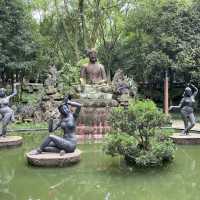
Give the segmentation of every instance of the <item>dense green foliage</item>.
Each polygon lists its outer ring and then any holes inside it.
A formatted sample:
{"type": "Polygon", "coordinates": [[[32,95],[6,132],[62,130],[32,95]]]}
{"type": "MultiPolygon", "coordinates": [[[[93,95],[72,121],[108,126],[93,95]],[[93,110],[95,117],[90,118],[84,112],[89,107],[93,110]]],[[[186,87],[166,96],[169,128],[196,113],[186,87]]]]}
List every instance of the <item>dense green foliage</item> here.
{"type": "Polygon", "coordinates": [[[74,87],[73,86],[77,84],[79,84],[80,80],[80,66],[76,65],[70,65],[69,63],[65,63],[65,64],[60,71],[59,86],[60,90],[64,92],[68,91],[68,94],[74,94],[74,90],[73,92],[74,87]]]}
{"type": "Polygon", "coordinates": [[[144,167],[153,166],[158,166],[163,165],[166,161],[170,161],[173,159],[175,148],[172,142],[168,137],[168,133],[161,130],[161,126],[168,121],[167,117],[161,112],[157,108],[155,104],[151,101],[147,100],[148,101],[138,101],[130,103],[127,109],[122,107],[114,108],[110,116],[110,123],[112,127],[112,131],[108,134],[105,140],[104,151],[108,154],[114,156],[119,154],[124,156],[128,163],[128,164],[140,166],[144,167]]]}
{"type": "MultiPolygon", "coordinates": [[[[191,80],[199,85],[200,76],[199,68],[200,60],[199,56],[200,10],[200,0],[154,0],[150,1],[146,0],[96,0],[92,1],[78,0],[35,0],[29,1],[15,0],[11,1],[5,0],[0,1],[0,68],[1,78],[4,83],[25,78],[31,81],[40,82],[44,81],[49,65],[55,64],[59,70],[65,73],[62,77],[66,77],[65,88],[68,88],[76,82],[80,69],[78,64],[80,60],[85,59],[85,49],[95,47],[98,51],[99,59],[105,66],[109,78],[112,78],[117,68],[122,68],[125,73],[135,79],[139,84],[149,83],[150,86],[147,91],[150,97],[156,94],[155,89],[162,87],[164,72],[168,70],[170,77],[171,87],[174,81],[183,83],[191,80]]],[[[156,96],[163,96],[159,94],[156,96]]]]}
{"type": "Polygon", "coordinates": [[[30,26],[28,25],[30,22],[30,18],[25,10],[26,6],[22,1],[18,0],[14,0],[10,1],[7,0],[0,1],[0,77],[5,84],[9,79],[13,81],[14,77],[16,77],[17,81],[23,80],[24,75],[29,75],[35,63],[36,57],[36,45],[33,41],[30,26]]]}
{"type": "Polygon", "coordinates": [[[35,0],[30,3],[34,16],[38,22],[40,34],[40,44],[44,45],[40,50],[40,55],[42,58],[47,57],[47,62],[53,62],[60,68],[67,63],[74,66],[85,56],[86,49],[97,47],[95,48],[102,47],[101,55],[102,54],[108,58],[106,63],[108,75],[110,68],[110,63],[112,58],[111,53],[116,46],[119,37],[124,27],[124,21],[126,16],[126,11],[128,8],[128,4],[126,0],[113,0],[109,1],[103,0],[88,1],[82,0],[73,0],[68,1],[62,0],[35,0]],[[121,9],[127,4],[127,8],[122,13],[121,9]]]}
{"type": "Polygon", "coordinates": [[[189,77],[183,77],[187,80],[194,76],[193,75],[194,71],[198,73],[199,60],[197,54],[199,46],[199,14],[200,16],[199,7],[200,6],[197,2],[187,6],[179,1],[152,1],[148,3],[148,1],[136,1],[135,3],[136,9],[130,12],[128,18],[126,25],[126,29],[123,36],[124,36],[121,46],[116,54],[117,58],[117,63],[114,65],[119,65],[119,60],[128,72],[135,74],[135,78],[138,80],[150,80],[155,82],[160,80],[160,73],[167,69],[172,70],[178,70],[185,73],[182,74],[189,77]]]}

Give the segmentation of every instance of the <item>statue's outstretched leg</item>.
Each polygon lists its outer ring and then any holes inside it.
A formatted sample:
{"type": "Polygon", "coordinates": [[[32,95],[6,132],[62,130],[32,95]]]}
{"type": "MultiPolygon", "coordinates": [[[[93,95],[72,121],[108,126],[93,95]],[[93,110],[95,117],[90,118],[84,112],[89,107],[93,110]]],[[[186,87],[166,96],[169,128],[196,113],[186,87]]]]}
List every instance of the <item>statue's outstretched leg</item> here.
{"type": "Polygon", "coordinates": [[[184,124],[184,129],[181,134],[186,134],[186,133],[188,126],[188,118],[186,113],[185,112],[181,112],[181,114],[184,124]]]}
{"type": "Polygon", "coordinates": [[[44,148],[43,151],[46,152],[57,153],[61,152],[59,151],[61,150],[56,147],[50,146],[48,146],[44,148]]]}
{"type": "Polygon", "coordinates": [[[186,129],[186,134],[189,134],[189,132],[195,125],[195,117],[193,113],[191,113],[188,117],[189,121],[189,124],[186,129]]]}
{"type": "Polygon", "coordinates": [[[15,118],[14,111],[12,111],[11,120],[13,122],[15,122],[15,118]]]}
{"type": "Polygon", "coordinates": [[[34,150],[30,153],[32,155],[36,155],[41,153],[44,152],[59,153],[60,151],[60,149],[56,147],[56,145],[52,140],[51,142],[51,138],[48,136],[43,142],[39,148],[34,150]]]}
{"type": "Polygon", "coordinates": [[[68,153],[72,152],[76,149],[75,148],[76,145],[69,141],[65,139],[58,136],[52,135],[51,135],[47,137],[41,145],[40,148],[43,152],[45,149],[45,148],[49,146],[50,142],[53,142],[55,145],[55,147],[61,150],[65,150],[68,153]]]}
{"type": "Polygon", "coordinates": [[[43,151],[47,152],[58,153],[60,152],[60,149],[56,147],[54,142],[50,142],[47,147],[43,148],[43,151]]]}
{"type": "Polygon", "coordinates": [[[10,113],[6,113],[3,117],[2,122],[2,127],[0,136],[1,136],[5,137],[7,132],[7,126],[11,120],[12,114],[13,113],[8,112],[10,113]]]}

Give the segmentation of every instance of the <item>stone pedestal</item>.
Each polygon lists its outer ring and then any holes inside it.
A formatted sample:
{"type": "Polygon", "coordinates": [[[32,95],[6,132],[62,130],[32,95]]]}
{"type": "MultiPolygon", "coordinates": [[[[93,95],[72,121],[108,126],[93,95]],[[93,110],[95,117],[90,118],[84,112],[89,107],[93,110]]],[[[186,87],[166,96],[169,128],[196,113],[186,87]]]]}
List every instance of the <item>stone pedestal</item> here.
{"type": "Polygon", "coordinates": [[[113,95],[111,86],[106,84],[102,84],[104,85],[85,85],[84,87],[84,91],[80,93],[80,98],[83,99],[97,99],[112,100],[113,95]]]}
{"type": "Polygon", "coordinates": [[[174,143],[179,144],[187,145],[200,144],[200,134],[194,133],[190,133],[190,135],[180,135],[180,133],[173,133],[175,134],[170,137],[171,138],[173,139],[174,143]]]}
{"type": "Polygon", "coordinates": [[[22,143],[22,137],[18,136],[8,136],[4,137],[0,137],[0,148],[13,148],[21,145],[22,143]]]}
{"type": "Polygon", "coordinates": [[[108,120],[110,115],[111,109],[117,106],[118,106],[118,102],[114,100],[98,99],[77,99],[73,101],[76,101],[82,104],[82,106],[80,114],[78,118],[77,127],[76,131],[78,135],[85,135],[92,138],[95,134],[97,138],[98,136],[96,135],[103,135],[107,132],[109,132],[110,128],[108,124],[108,120]]]}
{"type": "Polygon", "coordinates": [[[71,153],[66,153],[63,155],[61,155],[58,153],[43,152],[43,153],[35,155],[31,155],[31,152],[30,152],[26,154],[27,160],[30,165],[41,167],[60,167],[69,166],[73,164],[77,163],[80,161],[81,151],[78,149],[76,149],[75,152],[71,153]]]}

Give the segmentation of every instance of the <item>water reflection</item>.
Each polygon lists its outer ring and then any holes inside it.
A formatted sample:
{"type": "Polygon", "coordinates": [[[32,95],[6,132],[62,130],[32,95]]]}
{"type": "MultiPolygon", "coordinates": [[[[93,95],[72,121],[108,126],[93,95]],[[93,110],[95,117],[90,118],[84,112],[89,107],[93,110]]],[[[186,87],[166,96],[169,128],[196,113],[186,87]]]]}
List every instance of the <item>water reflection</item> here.
{"type": "Polygon", "coordinates": [[[36,136],[31,135],[25,138],[25,142],[22,148],[6,150],[0,151],[0,200],[59,200],[86,200],[90,199],[101,200],[130,200],[134,199],[145,200],[166,200],[170,199],[195,200],[199,200],[200,188],[200,148],[197,146],[180,146],[177,151],[175,161],[171,164],[167,165],[162,168],[145,170],[126,166],[122,158],[112,158],[103,154],[101,150],[101,144],[90,144],[80,145],[79,147],[83,152],[81,162],[77,165],[67,168],[34,168],[27,165],[24,156],[25,152],[30,150],[39,143],[44,136],[39,136],[39,140],[36,136]]]}
{"type": "MultiPolygon", "coordinates": [[[[14,200],[16,199],[16,195],[14,193],[10,192],[10,184],[13,179],[14,179],[15,175],[15,170],[13,169],[9,169],[2,167],[1,166],[0,177],[0,195],[2,199],[3,197],[3,200],[11,199],[14,200]]],[[[2,159],[1,162],[2,163],[3,163],[2,159]]]]}

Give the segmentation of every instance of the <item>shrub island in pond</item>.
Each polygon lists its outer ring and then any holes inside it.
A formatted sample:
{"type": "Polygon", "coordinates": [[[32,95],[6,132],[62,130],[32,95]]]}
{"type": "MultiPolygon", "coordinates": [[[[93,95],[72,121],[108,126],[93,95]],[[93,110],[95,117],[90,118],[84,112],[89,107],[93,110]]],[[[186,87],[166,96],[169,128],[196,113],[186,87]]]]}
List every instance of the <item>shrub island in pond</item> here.
{"type": "Polygon", "coordinates": [[[161,129],[161,126],[168,122],[169,118],[164,114],[156,107],[155,103],[149,100],[145,100],[141,101],[137,100],[129,103],[128,107],[117,107],[112,110],[109,121],[112,128],[112,130],[106,135],[103,150],[104,148],[105,153],[111,155],[111,156],[122,155],[126,161],[128,165],[133,165],[141,167],[148,167],[161,166],[168,162],[172,161],[174,157],[175,150],[175,146],[172,141],[169,137],[169,133],[161,129]]]}

